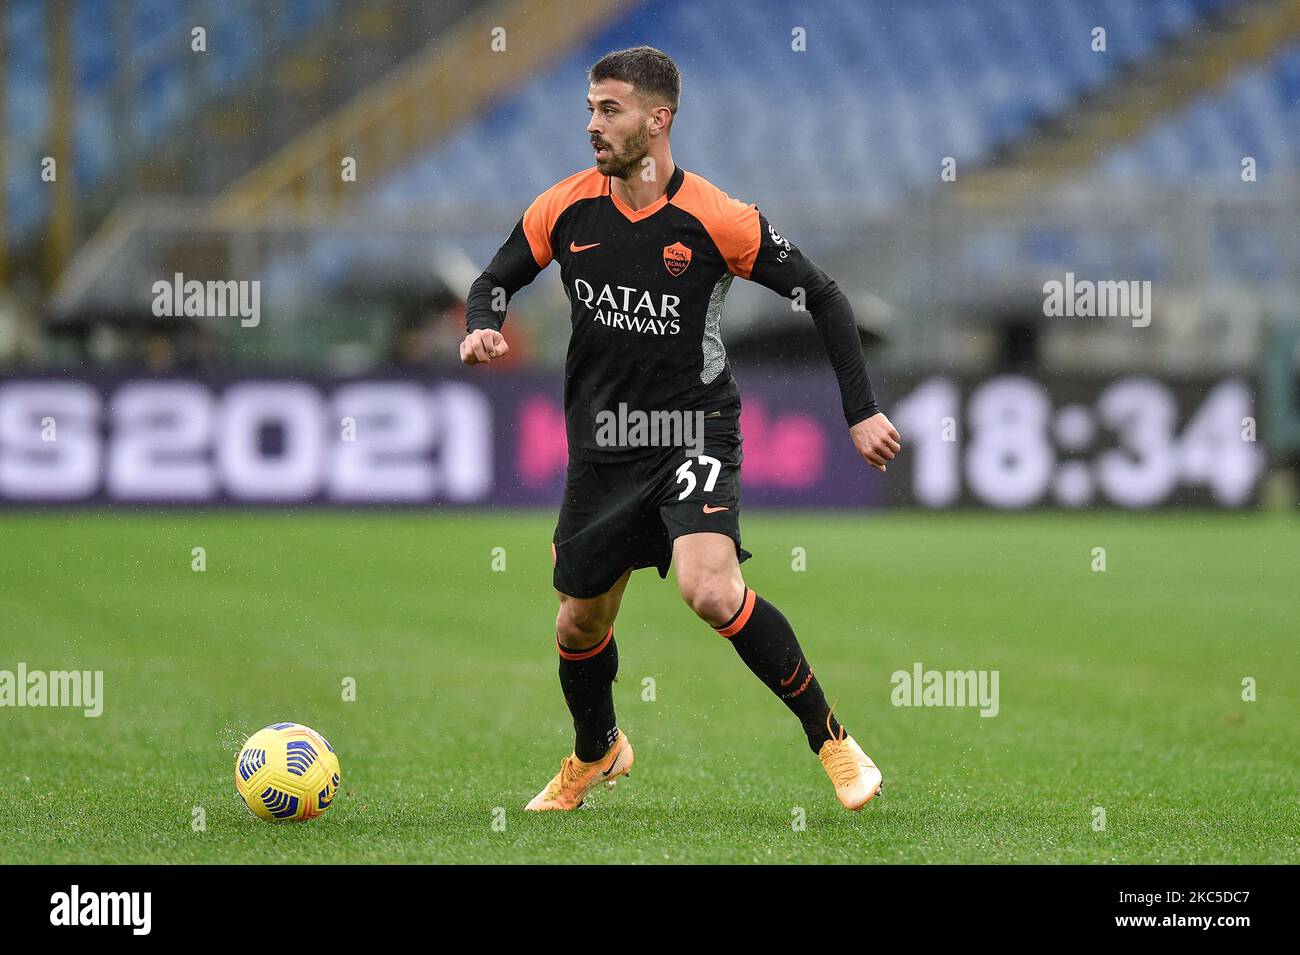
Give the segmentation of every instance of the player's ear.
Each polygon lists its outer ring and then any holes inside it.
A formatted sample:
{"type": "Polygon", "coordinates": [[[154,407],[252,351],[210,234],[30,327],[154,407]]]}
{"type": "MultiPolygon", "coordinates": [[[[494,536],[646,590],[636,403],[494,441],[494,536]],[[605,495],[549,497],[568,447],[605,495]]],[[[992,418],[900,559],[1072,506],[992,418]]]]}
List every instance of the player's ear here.
{"type": "Polygon", "coordinates": [[[664,105],[655,108],[651,113],[652,127],[652,131],[661,134],[667,134],[670,129],[672,121],[672,111],[668,106],[664,105]]]}

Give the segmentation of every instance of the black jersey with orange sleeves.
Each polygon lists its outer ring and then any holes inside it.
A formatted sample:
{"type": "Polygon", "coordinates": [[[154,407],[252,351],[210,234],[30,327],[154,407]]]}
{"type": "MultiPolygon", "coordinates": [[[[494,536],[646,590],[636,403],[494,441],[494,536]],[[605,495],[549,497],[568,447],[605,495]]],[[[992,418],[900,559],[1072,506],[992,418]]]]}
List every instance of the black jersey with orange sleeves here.
{"type": "Polygon", "coordinates": [[[467,330],[502,328],[507,300],[553,260],[559,261],[563,286],[571,304],[572,330],[567,353],[564,401],[570,455],[587,460],[626,459],[652,449],[602,446],[597,440],[597,415],[604,410],[617,415],[622,404],[628,412],[714,411],[739,407],[739,395],[719,333],[724,299],[734,276],[750,279],[790,298],[802,293],[838,379],[846,421],[852,425],[877,412],[850,304],[833,281],[769,225],[756,206],[735,200],[704,179],[678,168],[673,172],[664,195],[641,210],[630,209],[610,188],[610,180],[593,168],[569,177],[547,190],[532,203],[482,275],[473,284],[467,300],[467,330]]]}

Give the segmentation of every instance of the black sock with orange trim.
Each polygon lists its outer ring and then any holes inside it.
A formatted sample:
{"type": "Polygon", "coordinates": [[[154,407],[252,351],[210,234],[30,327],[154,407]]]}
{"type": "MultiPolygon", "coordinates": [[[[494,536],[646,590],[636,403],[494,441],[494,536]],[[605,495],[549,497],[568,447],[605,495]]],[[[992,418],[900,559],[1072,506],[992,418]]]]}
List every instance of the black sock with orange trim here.
{"type": "Polygon", "coordinates": [[[829,711],[824,695],[788,621],[776,607],[747,588],[741,607],[727,624],[715,628],[720,635],[728,638],[748,667],[800,720],[813,753],[818,753],[823,743],[840,733],[840,725],[829,711]]]}
{"type": "Polygon", "coordinates": [[[604,639],[595,646],[585,650],[570,649],[557,642],[560,659],[559,676],[566,703],[572,715],[575,729],[575,755],[583,762],[595,761],[605,754],[618,736],[612,690],[618,667],[617,651],[612,626],[604,639]]]}

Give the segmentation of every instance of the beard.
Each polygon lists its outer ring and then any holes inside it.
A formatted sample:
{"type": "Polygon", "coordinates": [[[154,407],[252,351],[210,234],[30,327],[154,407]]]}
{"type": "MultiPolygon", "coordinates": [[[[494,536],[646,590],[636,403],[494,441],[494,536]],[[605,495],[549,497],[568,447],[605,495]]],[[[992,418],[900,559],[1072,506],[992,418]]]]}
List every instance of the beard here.
{"type": "Polygon", "coordinates": [[[642,125],[628,140],[621,149],[616,149],[611,143],[604,143],[611,151],[610,157],[603,160],[596,160],[596,168],[601,174],[611,178],[619,178],[625,180],[635,173],[648,152],[648,129],[642,125]]]}

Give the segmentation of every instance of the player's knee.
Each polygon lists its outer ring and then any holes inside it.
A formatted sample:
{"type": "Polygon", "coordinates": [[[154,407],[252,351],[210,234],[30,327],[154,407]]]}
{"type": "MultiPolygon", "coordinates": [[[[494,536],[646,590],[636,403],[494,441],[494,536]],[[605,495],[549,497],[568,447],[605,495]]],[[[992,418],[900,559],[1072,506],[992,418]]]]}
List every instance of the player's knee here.
{"type": "Polygon", "coordinates": [[[682,597],[694,613],[712,626],[719,626],[727,622],[738,610],[744,595],[744,581],[730,575],[710,575],[679,581],[682,597]]]}
{"type": "Polygon", "coordinates": [[[604,615],[574,599],[570,598],[562,603],[556,619],[556,631],[557,637],[563,646],[573,649],[586,649],[597,644],[607,633],[611,622],[604,620],[604,615]]]}

